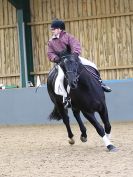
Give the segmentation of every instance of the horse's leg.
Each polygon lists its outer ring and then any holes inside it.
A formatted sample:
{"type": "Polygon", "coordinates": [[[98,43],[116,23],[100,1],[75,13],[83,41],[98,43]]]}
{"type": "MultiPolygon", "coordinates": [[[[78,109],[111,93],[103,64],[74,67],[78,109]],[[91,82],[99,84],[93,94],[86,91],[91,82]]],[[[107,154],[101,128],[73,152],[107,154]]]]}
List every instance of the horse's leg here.
{"type": "Polygon", "coordinates": [[[83,142],[86,142],[87,140],[86,128],[83,123],[80,116],[80,110],[78,110],[72,107],[72,110],[75,117],[77,121],[80,128],[81,134],[80,140],[83,142]]]}
{"type": "Polygon", "coordinates": [[[68,133],[69,141],[70,144],[74,144],[75,142],[73,138],[74,135],[73,134],[71,130],[69,118],[68,114],[68,110],[63,108],[65,107],[62,105],[60,105],[60,107],[59,111],[63,119],[63,122],[65,125],[68,133]]]}
{"type": "Polygon", "coordinates": [[[109,121],[108,113],[106,105],[105,105],[103,109],[101,109],[103,110],[99,112],[101,118],[104,125],[105,132],[107,137],[110,139],[111,135],[111,125],[109,121]]]}
{"type": "Polygon", "coordinates": [[[105,145],[109,151],[116,151],[115,145],[114,147],[112,144],[106,135],[104,129],[97,120],[95,116],[94,117],[94,113],[92,114],[88,113],[84,113],[83,111],[83,114],[90,122],[96,129],[96,130],[100,136],[101,136],[103,140],[105,145]]]}

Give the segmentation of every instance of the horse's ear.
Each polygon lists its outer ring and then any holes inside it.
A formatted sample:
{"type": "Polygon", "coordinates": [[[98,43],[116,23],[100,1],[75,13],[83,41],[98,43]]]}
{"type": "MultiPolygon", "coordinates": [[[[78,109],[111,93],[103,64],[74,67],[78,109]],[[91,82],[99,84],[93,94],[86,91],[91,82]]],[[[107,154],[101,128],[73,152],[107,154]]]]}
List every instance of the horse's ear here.
{"type": "Polygon", "coordinates": [[[65,64],[67,60],[67,59],[65,56],[64,61],[65,64]]]}
{"type": "Polygon", "coordinates": [[[66,57],[65,55],[61,57],[61,62],[62,60],[65,64],[67,60],[67,55],[66,57]]]}
{"type": "Polygon", "coordinates": [[[80,61],[79,56],[77,53],[75,53],[73,54],[76,61],[79,62],[80,61]]]}
{"type": "Polygon", "coordinates": [[[79,54],[75,53],[73,54],[75,58],[78,58],[79,56],[79,54]]]}

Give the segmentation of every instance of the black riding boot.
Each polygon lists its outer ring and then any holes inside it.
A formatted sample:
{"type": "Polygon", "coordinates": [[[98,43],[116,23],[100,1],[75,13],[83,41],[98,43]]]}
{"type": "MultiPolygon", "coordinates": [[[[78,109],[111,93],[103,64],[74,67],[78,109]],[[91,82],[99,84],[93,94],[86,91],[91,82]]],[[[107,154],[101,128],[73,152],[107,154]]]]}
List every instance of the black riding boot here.
{"type": "Polygon", "coordinates": [[[111,88],[103,83],[101,78],[100,75],[99,71],[95,69],[95,71],[96,73],[99,78],[99,80],[101,84],[102,89],[106,92],[111,92],[113,90],[111,88]]]}
{"type": "Polygon", "coordinates": [[[111,92],[113,90],[111,88],[103,83],[102,80],[99,80],[101,84],[101,86],[105,92],[111,92]]]}

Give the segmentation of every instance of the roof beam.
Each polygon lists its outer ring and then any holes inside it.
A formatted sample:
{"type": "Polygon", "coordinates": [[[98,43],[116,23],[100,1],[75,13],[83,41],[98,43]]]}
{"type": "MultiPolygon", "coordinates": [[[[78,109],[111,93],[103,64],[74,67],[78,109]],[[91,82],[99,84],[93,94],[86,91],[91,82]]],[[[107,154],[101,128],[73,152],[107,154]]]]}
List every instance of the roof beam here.
{"type": "Polygon", "coordinates": [[[22,0],[8,0],[12,5],[16,7],[16,9],[20,9],[23,8],[24,1],[22,0]]]}

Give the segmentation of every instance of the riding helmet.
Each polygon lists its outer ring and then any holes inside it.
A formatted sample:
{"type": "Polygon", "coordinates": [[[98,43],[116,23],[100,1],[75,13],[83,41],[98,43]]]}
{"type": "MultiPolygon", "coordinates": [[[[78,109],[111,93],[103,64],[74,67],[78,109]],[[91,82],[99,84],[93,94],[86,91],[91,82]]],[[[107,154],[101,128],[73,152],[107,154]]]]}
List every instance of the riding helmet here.
{"type": "Polygon", "coordinates": [[[51,24],[51,29],[56,29],[60,28],[61,30],[65,30],[65,25],[64,21],[56,19],[57,20],[53,20],[51,24]]]}

